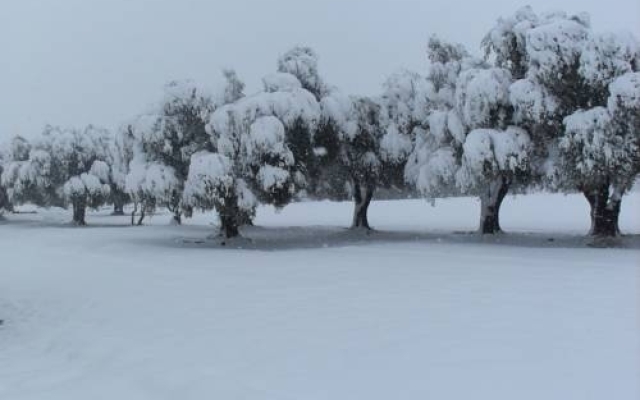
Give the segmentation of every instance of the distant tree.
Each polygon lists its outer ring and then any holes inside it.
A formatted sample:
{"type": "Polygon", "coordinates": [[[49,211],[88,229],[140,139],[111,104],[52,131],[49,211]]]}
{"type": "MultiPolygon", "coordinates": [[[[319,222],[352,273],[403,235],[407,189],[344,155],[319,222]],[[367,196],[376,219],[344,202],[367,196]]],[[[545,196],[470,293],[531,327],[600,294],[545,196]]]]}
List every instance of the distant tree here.
{"type": "Polygon", "coordinates": [[[29,142],[24,138],[20,136],[15,136],[5,145],[0,150],[0,215],[6,211],[10,212],[13,211],[13,203],[10,198],[9,192],[7,187],[9,178],[13,174],[13,170],[18,165],[18,163],[26,161],[29,157],[31,146],[29,142]],[[7,171],[5,176],[4,170],[7,171]],[[5,183],[5,177],[7,181],[5,183]]]}
{"type": "Polygon", "coordinates": [[[34,143],[27,160],[13,162],[2,176],[9,189],[10,198],[19,203],[28,201],[44,207],[71,205],[73,210],[73,223],[77,225],[86,225],[86,209],[98,207],[106,202],[110,193],[109,186],[101,181],[108,168],[106,162],[110,136],[108,131],[90,125],[83,130],[71,129],[64,129],[48,126],[38,140],[34,143]]]}

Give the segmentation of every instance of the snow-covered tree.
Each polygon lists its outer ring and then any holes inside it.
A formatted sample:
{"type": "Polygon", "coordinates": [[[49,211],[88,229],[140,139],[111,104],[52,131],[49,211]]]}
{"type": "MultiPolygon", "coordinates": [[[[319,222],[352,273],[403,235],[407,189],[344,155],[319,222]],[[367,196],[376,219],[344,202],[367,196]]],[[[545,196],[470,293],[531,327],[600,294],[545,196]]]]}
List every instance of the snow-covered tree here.
{"type": "Polygon", "coordinates": [[[591,207],[592,225],[591,233],[599,235],[610,234],[614,231],[606,226],[617,226],[617,212],[606,214],[603,209],[619,209],[620,188],[615,179],[602,179],[611,165],[616,165],[624,171],[629,169],[621,166],[629,161],[626,152],[616,149],[616,144],[632,143],[620,133],[613,135],[610,126],[613,122],[607,107],[610,85],[617,77],[636,69],[638,65],[638,45],[634,38],[617,35],[592,33],[587,14],[572,16],[562,12],[537,15],[528,7],[517,12],[514,17],[500,20],[485,38],[485,47],[489,55],[495,55],[496,65],[517,71],[516,80],[510,88],[510,98],[513,106],[515,122],[530,133],[531,140],[530,161],[532,182],[553,190],[583,192],[591,207]],[[610,216],[615,222],[605,222],[610,216]]]}
{"type": "Polygon", "coordinates": [[[16,202],[32,202],[41,206],[65,206],[69,204],[73,207],[73,224],[86,225],[85,215],[87,207],[96,207],[106,202],[110,193],[109,187],[104,180],[109,169],[106,163],[110,138],[109,131],[89,125],[84,130],[64,129],[48,126],[38,140],[34,143],[27,160],[12,162],[3,175],[3,180],[9,189],[10,198],[16,202]]]}
{"type": "MultiPolygon", "coordinates": [[[[180,223],[183,211],[182,194],[187,177],[191,156],[197,152],[210,148],[209,137],[205,128],[211,114],[221,99],[216,99],[213,94],[189,81],[180,82],[174,81],[165,86],[164,98],[158,108],[138,118],[131,130],[134,137],[134,157],[127,181],[127,192],[134,197],[152,199],[156,204],[166,206],[174,215],[174,223],[180,223]]],[[[237,95],[232,87],[227,93],[226,87],[223,95],[233,98],[237,95]]],[[[227,74],[227,79],[236,76],[227,74]]]]}
{"type": "Polygon", "coordinates": [[[560,178],[570,180],[571,184],[581,186],[592,207],[592,221],[591,234],[596,235],[615,236],[618,232],[618,217],[622,195],[630,188],[637,171],[637,162],[639,149],[637,145],[637,138],[629,134],[628,129],[616,129],[622,121],[614,122],[608,110],[603,107],[595,107],[585,111],[577,111],[564,119],[565,131],[559,143],[560,162],[558,166],[562,171],[560,178]]]}
{"type": "Polygon", "coordinates": [[[429,110],[423,126],[417,129],[414,149],[405,168],[405,178],[429,199],[454,194],[477,195],[481,200],[481,210],[480,233],[495,233],[500,231],[499,216],[500,206],[510,187],[527,168],[529,140],[527,132],[513,125],[513,111],[510,103],[509,88],[512,82],[512,76],[509,70],[504,68],[489,68],[483,62],[474,59],[459,45],[447,44],[436,38],[431,38],[429,45],[430,70],[427,77],[433,88],[433,94],[429,96],[429,110]]]}
{"type": "Polygon", "coordinates": [[[187,181],[184,198],[185,203],[203,209],[216,209],[219,215],[222,235],[228,238],[239,235],[238,228],[246,214],[251,214],[258,202],[281,207],[291,201],[296,194],[307,187],[305,155],[320,117],[320,108],[312,93],[302,88],[301,84],[292,74],[278,73],[264,78],[265,91],[246,97],[217,109],[213,114],[207,127],[210,137],[211,149],[194,155],[192,162],[194,168],[187,181]]]}
{"type": "Polygon", "coordinates": [[[499,216],[500,207],[511,185],[518,181],[528,168],[528,153],[530,142],[529,134],[522,129],[513,126],[512,113],[509,97],[509,90],[512,80],[510,71],[499,68],[473,69],[463,72],[460,76],[456,90],[457,105],[456,109],[468,131],[462,147],[461,167],[456,176],[457,183],[464,193],[480,195],[481,203],[481,212],[480,233],[495,233],[500,231],[499,216]]]}
{"type": "Polygon", "coordinates": [[[31,143],[21,136],[15,136],[7,143],[0,148],[0,215],[5,211],[13,211],[13,205],[7,188],[9,178],[12,174],[12,171],[22,162],[28,160],[31,149],[31,143]],[[7,179],[7,183],[3,177],[5,169],[7,172],[6,177],[7,179]]]}
{"type": "Polygon", "coordinates": [[[380,158],[380,145],[384,132],[381,122],[381,107],[378,101],[364,97],[350,97],[336,92],[322,99],[322,113],[325,127],[330,126],[330,130],[336,134],[338,144],[336,161],[345,172],[350,181],[350,190],[355,203],[352,228],[361,228],[370,229],[368,218],[368,209],[375,190],[378,186],[382,171],[382,162],[380,158]]]}

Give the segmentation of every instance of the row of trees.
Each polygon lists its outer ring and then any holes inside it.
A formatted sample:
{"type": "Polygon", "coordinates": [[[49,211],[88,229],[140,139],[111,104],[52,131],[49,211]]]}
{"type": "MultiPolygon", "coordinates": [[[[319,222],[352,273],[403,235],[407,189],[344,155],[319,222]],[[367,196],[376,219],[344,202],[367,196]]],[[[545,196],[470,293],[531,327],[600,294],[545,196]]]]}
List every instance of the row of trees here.
{"type": "Polygon", "coordinates": [[[117,214],[131,201],[141,220],[158,205],[170,209],[177,224],[196,209],[217,210],[223,236],[236,237],[240,225],[251,223],[258,203],[281,207],[298,198],[354,199],[353,227],[369,229],[367,210],[377,188],[385,187],[420,194],[429,199],[473,194],[481,199],[480,232],[488,234],[500,232],[499,210],[505,195],[533,189],[583,193],[591,207],[592,235],[618,235],[618,221],[622,197],[630,188],[640,171],[640,45],[633,37],[593,32],[587,15],[537,14],[527,6],[509,17],[499,19],[482,40],[485,58],[475,58],[464,47],[432,37],[427,44],[430,66],[425,74],[402,70],[388,76],[378,97],[349,96],[327,83],[319,74],[317,54],[308,47],[295,47],[279,58],[276,71],[263,79],[263,91],[246,96],[244,85],[234,71],[224,71],[220,84],[211,90],[190,82],[173,82],[165,87],[165,96],[156,108],[133,119],[113,135],[92,125],[82,130],[48,127],[32,144],[17,136],[3,151],[0,208],[29,201],[44,206],[73,206],[73,223],[85,224],[85,208],[111,202],[117,214]]]}

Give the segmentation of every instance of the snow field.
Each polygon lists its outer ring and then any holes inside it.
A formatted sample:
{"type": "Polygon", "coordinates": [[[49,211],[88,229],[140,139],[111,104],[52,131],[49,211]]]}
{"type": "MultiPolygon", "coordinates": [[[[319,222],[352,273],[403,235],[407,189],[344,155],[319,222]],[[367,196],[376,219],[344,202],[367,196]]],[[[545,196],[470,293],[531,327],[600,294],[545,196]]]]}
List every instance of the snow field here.
{"type": "Polygon", "coordinates": [[[0,317],[6,321],[0,328],[0,398],[5,399],[310,399],[468,398],[483,399],[633,399],[640,395],[640,245],[640,194],[634,193],[624,199],[621,223],[629,249],[597,249],[585,247],[584,234],[588,229],[588,208],[581,196],[535,195],[506,198],[501,222],[509,233],[490,240],[462,232],[475,230],[480,207],[475,200],[463,198],[438,201],[433,208],[421,200],[372,203],[371,222],[380,231],[369,236],[346,231],[352,209],[351,203],[296,203],[279,212],[260,207],[255,227],[244,231],[246,238],[223,248],[208,236],[214,231],[212,214],[198,215],[182,227],[169,226],[170,215],[156,215],[143,227],[126,227],[127,218],[90,213],[86,229],[63,225],[71,216],[52,210],[33,215],[10,215],[0,229],[0,317]]]}

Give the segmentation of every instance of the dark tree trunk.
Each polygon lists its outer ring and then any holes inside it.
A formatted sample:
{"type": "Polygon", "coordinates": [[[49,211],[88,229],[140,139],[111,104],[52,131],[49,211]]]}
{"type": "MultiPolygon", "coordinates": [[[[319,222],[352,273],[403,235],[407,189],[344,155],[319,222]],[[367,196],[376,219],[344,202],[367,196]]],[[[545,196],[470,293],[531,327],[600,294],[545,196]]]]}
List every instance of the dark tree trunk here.
{"type": "Polygon", "coordinates": [[[610,199],[609,189],[608,185],[604,185],[596,190],[584,192],[583,193],[589,203],[590,207],[591,226],[589,234],[592,236],[597,236],[612,237],[616,236],[620,233],[619,228],[619,217],[621,206],[621,200],[616,198],[610,199]]]}
{"type": "Polygon", "coordinates": [[[354,182],[353,198],[354,200],[354,211],[351,229],[356,229],[360,228],[370,230],[371,228],[368,219],[368,208],[372,200],[374,191],[374,186],[370,184],[362,184],[358,182],[354,182]]]}
{"type": "Polygon", "coordinates": [[[479,231],[483,234],[494,234],[502,232],[500,224],[500,210],[502,203],[508,192],[509,186],[505,178],[500,178],[488,185],[487,191],[481,198],[481,218],[479,231]]]}
{"type": "Polygon", "coordinates": [[[146,208],[144,204],[140,204],[136,202],[135,201],[133,206],[134,206],[133,210],[131,214],[131,225],[133,226],[138,225],[136,226],[141,226],[146,215],[146,208]],[[135,217],[138,210],[138,207],[140,207],[140,215],[137,221],[136,223],[135,217]]]}
{"type": "Polygon", "coordinates": [[[177,225],[181,225],[182,221],[182,216],[180,210],[176,210],[173,215],[172,222],[173,224],[177,225]]]}
{"type": "Polygon", "coordinates": [[[140,226],[141,226],[146,215],[144,207],[141,210],[139,220],[138,218],[137,225],[140,226]]]}
{"type": "Polygon", "coordinates": [[[135,216],[137,212],[138,208],[138,204],[139,203],[135,202],[133,204],[133,209],[131,215],[131,225],[134,226],[135,224],[135,216]]]}
{"type": "Polygon", "coordinates": [[[218,210],[220,222],[220,235],[226,239],[234,238],[240,236],[239,228],[243,223],[243,217],[246,213],[241,210],[237,203],[238,201],[237,196],[231,195],[224,199],[224,205],[218,210]]]}
{"type": "Polygon", "coordinates": [[[236,216],[232,215],[220,215],[220,222],[221,226],[220,228],[222,236],[227,239],[238,237],[240,235],[239,228],[236,216]]]}
{"type": "Polygon", "coordinates": [[[86,201],[83,199],[79,199],[77,200],[73,200],[72,204],[73,212],[73,218],[72,223],[79,226],[83,226],[86,225],[86,218],[85,220],[86,212],[86,201]]]}
{"type": "Polygon", "coordinates": [[[621,208],[621,198],[620,200],[614,201],[612,203],[612,215],[614,219],[615,229],[616,235],[620,235],[621,233],[619,225],[619,219],[621,208]]]}

